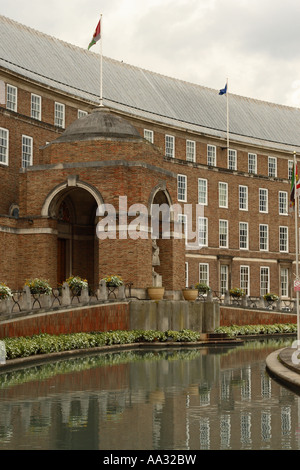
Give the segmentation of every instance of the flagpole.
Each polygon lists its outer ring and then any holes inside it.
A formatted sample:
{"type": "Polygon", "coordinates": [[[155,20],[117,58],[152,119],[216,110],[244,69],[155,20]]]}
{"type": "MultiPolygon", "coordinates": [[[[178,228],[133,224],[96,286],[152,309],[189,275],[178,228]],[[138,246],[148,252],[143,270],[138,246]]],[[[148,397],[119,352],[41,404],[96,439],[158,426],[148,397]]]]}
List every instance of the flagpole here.
{"type": "MultiPolygon", "coordinates": [[[[299,266],[298,264],[299,260],[298,247],[299,236],[298,231],[298,197],[296,189],[297,182],[296,179],[296,174],[297,174],[296,170],[297,166],[296,157],[296,152],[294,152],[294,187],[295,209],[295,240],[296,262],[296,281],[298,281],[299,277],[299,266]]],[[[297,321],[297,349],[299,349],[300,343],[300,329],[299,306],[299,291],[297,287],[296,294],[296,299],[297,321]]]]}
{"type": "Polygon", "coordinates": [[[103,35],[102,30],[103,32],[102,14],[100,14],[100,32],[101,36],[100,41],[100,107],[103,107],[103,43],[103,35]]]}
{"type": "Polygon", "coordinates": [[[228,82],[228,77],[226,83],[227,90],[226,94],[227,102],[227,154],[229,160],[229,99],[228,82]]]}

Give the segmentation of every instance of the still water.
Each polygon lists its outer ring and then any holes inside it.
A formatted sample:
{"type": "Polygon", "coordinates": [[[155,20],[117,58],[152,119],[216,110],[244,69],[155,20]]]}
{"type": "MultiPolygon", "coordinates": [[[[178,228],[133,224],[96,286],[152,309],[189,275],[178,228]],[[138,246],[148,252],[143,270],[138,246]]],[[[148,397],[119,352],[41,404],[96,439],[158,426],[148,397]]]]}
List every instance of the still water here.
{"type": "Polygon", "coordinates": [[[76,358],[0,374],[0,450],[167,450],[219,450],[300,449],[300,397],[270,378],[265,369],[265,360],[268,354],[274,350],[291,345],[293,340],[270,340],[246,342],[239,346],[222,347],[129,351],[76,358]]]}

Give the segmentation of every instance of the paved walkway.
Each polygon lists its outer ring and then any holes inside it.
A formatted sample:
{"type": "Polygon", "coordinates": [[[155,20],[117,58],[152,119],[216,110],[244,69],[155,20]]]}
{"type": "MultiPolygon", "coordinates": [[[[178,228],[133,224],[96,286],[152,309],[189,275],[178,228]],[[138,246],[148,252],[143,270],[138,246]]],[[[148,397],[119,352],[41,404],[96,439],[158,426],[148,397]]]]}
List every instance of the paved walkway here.
{"type": "Polygon", "coordinates": [[[300,359],[298,359],[298,355],[300,355],[295,348],[283,348],[283,349],[275,351],[268,356],[266,360],[267,369],[274,377],[287,384],[293,387],[297,393],[298,389],[300,395],[300,359]]]}

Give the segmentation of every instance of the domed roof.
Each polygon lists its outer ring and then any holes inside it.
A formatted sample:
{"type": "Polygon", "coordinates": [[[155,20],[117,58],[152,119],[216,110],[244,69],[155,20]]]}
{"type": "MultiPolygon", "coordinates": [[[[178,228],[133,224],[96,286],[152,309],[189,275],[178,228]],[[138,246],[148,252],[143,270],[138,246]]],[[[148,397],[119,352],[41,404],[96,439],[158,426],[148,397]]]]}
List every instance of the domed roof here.
{"type": "Polygon", "coordinates": [[[91,140],[104,137],[119,139],[138,139],[142,138],[137,129],[124,119],[110,112],[108,108],[100,107],[93,110],[92,113],[82,117],[74,122],[66,129],[62,135],[55,140],[55,142],[67,142],[91,140]]]}

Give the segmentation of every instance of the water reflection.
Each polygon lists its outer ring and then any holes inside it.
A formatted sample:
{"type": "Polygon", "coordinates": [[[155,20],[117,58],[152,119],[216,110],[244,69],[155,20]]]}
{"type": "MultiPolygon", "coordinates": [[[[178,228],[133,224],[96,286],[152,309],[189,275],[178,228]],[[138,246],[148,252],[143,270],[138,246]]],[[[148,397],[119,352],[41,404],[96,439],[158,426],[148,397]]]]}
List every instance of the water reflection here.
{"type": "Polygon", "coordinates": [[[247,342],[242,346],[231,348],[206,348],[198,349],[124,352],[85,357],[53,363],[0,375],[0,449],[131,449],[163,450],[234,449],[299,449],[299,397],[272,380],[265,371],[265,358],[272,350],[291,345],[292,339],[285,342],[269,340],[261,342],[247,342]]]}

